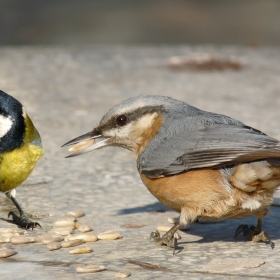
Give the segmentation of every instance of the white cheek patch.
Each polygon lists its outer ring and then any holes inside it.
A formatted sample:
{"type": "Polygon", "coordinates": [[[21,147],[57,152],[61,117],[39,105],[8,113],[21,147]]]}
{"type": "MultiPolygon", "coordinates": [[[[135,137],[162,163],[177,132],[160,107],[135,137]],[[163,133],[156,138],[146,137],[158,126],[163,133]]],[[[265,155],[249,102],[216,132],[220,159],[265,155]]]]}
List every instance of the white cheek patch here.
{"type": "Polygon", "coordinates": [[[132,126],[131,128],[131,123],[130,123],[126,125],[126,126],[118,128],[114,128],[108,131],[103,134],[106,137],[110,137],[125,138],[129,136],[131,132],[132,126]]]}
{"type": "Polygon", "coordinates": [[[0,115],[0,138],[1,138],[7,134],[11,128],[13,124],[13,121],[11,117],[6,117],[2,115],[0,115]]]}

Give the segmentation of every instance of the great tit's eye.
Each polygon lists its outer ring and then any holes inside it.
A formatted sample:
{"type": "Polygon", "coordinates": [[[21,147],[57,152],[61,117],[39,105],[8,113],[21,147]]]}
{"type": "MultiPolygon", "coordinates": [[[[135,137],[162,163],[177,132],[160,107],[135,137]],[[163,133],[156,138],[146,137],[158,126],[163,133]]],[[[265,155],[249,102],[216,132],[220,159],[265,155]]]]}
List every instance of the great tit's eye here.
{"type": "Polygon", "coordinates": [[[126,125],[127,121],[127,116],[123,115],[121,115],[117,117],[116,121],[117,125],[122,126],[126,125]]]}

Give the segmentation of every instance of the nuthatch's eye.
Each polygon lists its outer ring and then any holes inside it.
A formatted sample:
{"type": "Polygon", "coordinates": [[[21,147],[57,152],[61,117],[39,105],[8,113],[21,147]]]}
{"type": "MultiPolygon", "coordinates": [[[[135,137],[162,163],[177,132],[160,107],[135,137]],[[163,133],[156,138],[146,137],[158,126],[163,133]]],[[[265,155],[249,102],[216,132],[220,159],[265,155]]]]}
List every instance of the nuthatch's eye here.
{"type": "Polygon", "coordinates": [[[117,125],[122,126],[126,125],[127,121],[127,116],[123,115],[119,115],[121,116],[117,117],[116,121],[117,125]]]}

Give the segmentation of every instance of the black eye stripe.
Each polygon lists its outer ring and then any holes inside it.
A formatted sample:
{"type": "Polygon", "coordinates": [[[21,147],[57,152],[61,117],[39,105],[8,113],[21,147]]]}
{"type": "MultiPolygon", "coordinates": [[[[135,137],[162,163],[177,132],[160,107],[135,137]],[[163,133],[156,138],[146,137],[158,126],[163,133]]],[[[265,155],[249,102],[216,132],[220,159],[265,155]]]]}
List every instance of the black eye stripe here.
{"type": "Polygon", "coordinates": [[[128,120],[126,115],[121,115],[116,118],[116,122],[118,126],[122,126],[126,125],[127,121],[128,120]]]}

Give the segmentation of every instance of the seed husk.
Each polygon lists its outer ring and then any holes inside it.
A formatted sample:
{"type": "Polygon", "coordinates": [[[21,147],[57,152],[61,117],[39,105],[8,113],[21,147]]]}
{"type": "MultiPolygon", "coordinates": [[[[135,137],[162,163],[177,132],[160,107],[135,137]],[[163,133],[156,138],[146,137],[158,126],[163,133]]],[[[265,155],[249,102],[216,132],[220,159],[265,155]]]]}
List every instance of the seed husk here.
{"type": "Polygon", "coordinates": [[[70,227],[62,227],[58,228],[54,228],[50,231],[52,232],[59,235],[66,236],[72,233],[73,232],[73,228],[72,227],[68,228],[70,227]]]}
{"type": "Polygon", "coordinates": [[[0,228],[0,234],[5,233],[19,233],[21,235],[26,233],[26,231],[24,230],[13,229],[7,228],[0,228]]]}
{"type": "Polygon", "coordinates": [[[18,236],[21,235],[17,232],[9,232],[3,233],[5,232],[1,233],[0,232],[0,237],[7,237],[18,236]]]}
{"type": "Polygon", "coordinates": [[[8,248],[4,250],[0,250],[0,258],[6,258],[15,254],[16,254],[16,251],[14,249],[10,248],[12,249],[9,249],[8,248]]]}
{"type": "Polygon", "coordinates": [[[141,228],[145,226],[145,224],[131,223],[129,224],[123,224],[122,227],[127,228],[141,228]]]}
{"type": "Polygon", "coordinates": [[[51,242],[47,244],[47,248],[51,251],[53,250],[57,250],[61,248],[62,247],[60,242],[51,242]]]}
{"type": "Polygon", "coordinates": [[[106,267],[101,265],[86,265],[84,266],[80,266],[76,268],[76,272],[81,273],[90,273],[102,271],[106,269],[106,267]]]}
{"type": "Polygon", "coordinates": [[[70,220],[57,220],[59,221],[55,221],[54,226],[57,227],[73,227],[74,229],[75,225],[75,222],[70,220]]]}
{"type": "Polygon", "coordinates": [[[174,224],[179,222],[179,218],[173,218],[169,217],[168,220],[168,222],[174,224]]]}
{"type": "Polygon", "coordinates": [[[100,234],[100,235],[105,234],[114,233],[116,231],[113,229],[106,231],[100,234]]]}
{"type": "Polygon", "coordinates": [[[186,231],[190,229],[189,224],[181,224],[179,228],[179,230],[184,231],[186,231]]]}
{"type": "Polygon", "coordinates": [[[121,234],[117,232],[112,232],[108,233],[102,233],[97,236],[99,238],[97,239],[104,240],[113,240],[122,238],[121,234]]]}
{"type": "Polygon", "coordinates": [[[77,229],[83,224],[81,222],[75,222],[75,228],[77,229]]]}
{"type": "Polygon", "coordinates": [[[88,246],[83,246],[85,247],[79,247],[81,248],[74,249],[70,251],[69,250],[69,254],[81,254],[90,253],[92,250],[92,248],[88,246]]]}
{"type": "Polygon", "coordinates": [[[17,230],[16,229],[4,228],[0,228],[0,233],[4,232],[2,233],[11,232],[17,232],[17,230]]]}
{"type": "Polygon", "coordinates": [[[43,234],[36,237],[36,241],[39,242],[43,241],[42,240],[50,238],[54,235],[56,234],[50,234],[46,233],[48,234],[43,234]]]}
{"type": "Polygon", "coordinates": [[[82,224],[78,227],[78,231],[79,231],[83,233],[88,232],[92,230],[92,227],[90,225],[86,224],[82,224]]]}
{"type": "Polygon", "coordinates": [[[12,249],[12,244],[8,243],[4,243],[6,244],[1,244],[0,246],[0,250],[12,249]]]}
{"type": "Polygon", "coordinates": [[[64,215],[58,219],[57,218],[58,221],[62,220],[75,221],[76,219],[76,217],[71,214],[68,214],[64,215]]]}
{"type": "Polygon", "coordinates": [[[84,211],[80,210],[71,210],[73,211],[69,211],[67,214],[73,215],[75,218],[79,218],[85,215],[84,211]]]}
{"type": "Polygon", "coordinates": [[[88,233],[81,233],[70,235],[66,237],[65,238],[66,241],[71,240],[81,239],[85,242],[94,242],[98,240],[97,235],[92,232],[88,233]]]}
{"type": "Polygon", "coordinates": [[[72,247],[77,246],[85,242],[83,241],[85,240],[80,239],[76,239],[74,240],[70,240],[61,242],[61,246],[64,248],[72,247]]]}
{"type": "Polygon", "coordinates": [[[45,245],[46,245],[53,242],[59,242],[64,240],[64,238],[60,235],[54,234],[56,235],[52,235],[48,237],[45,237],[47,238],[41,240],[41,243],[45,245]]]}
{"type": "Polygon", "coordinates": [[[33,243],[37,241],[36,238],[37,237],[23,236],[12,236],[10,240],[11,243],[14,244],[24,244],[33,243]]]}
{"type": "Polygon", "coordinates": [[[171,226],[157,226],[157,230],[161,232],[166,232],[170,230],[171,228],[171,226]]]}
{"type": "Polygon", "coordinates": [[[4,237],[0,236],[0,243],[9,243],[11,238],[12,237],[4,237]]]}
{"type": "Polygon", "coordinates": [[[125,270],[122,270],[118,272],[115,276],[117,278],[126,278],[130,276],[132,274],[130,272],[125,270]]]}
{"type": "Polygon", "coordinates": [[[82,141],[76,144],[68,149],[68,152],[73,152],[82,150],[94,144],[95,140],[93,139],[89,139],[82,141]]]}

